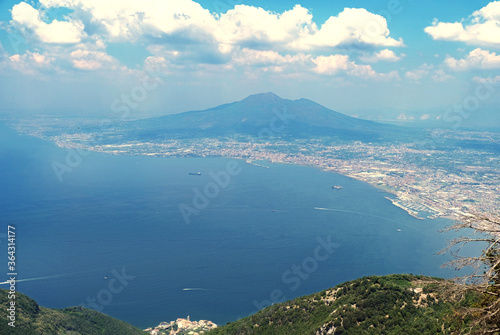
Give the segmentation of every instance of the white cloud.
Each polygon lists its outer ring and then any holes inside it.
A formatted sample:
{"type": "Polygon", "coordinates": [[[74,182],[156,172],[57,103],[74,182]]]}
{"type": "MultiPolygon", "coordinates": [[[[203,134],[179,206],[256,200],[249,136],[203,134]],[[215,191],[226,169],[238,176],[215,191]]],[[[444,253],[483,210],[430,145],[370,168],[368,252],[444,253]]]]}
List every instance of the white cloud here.
{"type": "Polygon", "coordinates": [[[332,47],[342,45],[360,43],[381,46],[404,46],[402,39],[398,41],[388,36],[390,33],[388,28],[386,19],[382,16],[370,12],[362,8],[345,8],[339,15],[330,17],[322,26],[320,30],[306,38],[305,41],[300,41],[305,45],[321,47],[332,47]]]}
{"type": "Polygon", "coordinates": [[[237,43],[254,42],[263,44],[270,43],[279,44],[282,48],[290,50],[301,50],[305,51],[320,48],[327,48],[358,43],[382,46],[403,46],[402,40],[397,41],[390,37],[386,20],[382,16],[371,13],[361,8],[346,8],[337,16],[330,17],[320,28],[314,23],[312,14],[306,9],[297,5],[292,9],[281,14],[273,13],[260,8],[238,4],[233,10],[221,15],[219,21],[217,39],[224,43],[237,43]]]}
{"type": "Polygon", "coordinates": [[[29,74],[32,75],[51,70],[53,67],[54,58],[49,56],[46,54],[43,55],[39,53],[27,51],[25,54],[15,54],[9,57],[8,57],[6,61],[2,62],[2,67],[15,70],[25,74],[29,74]]]}
{"type": "Polygon", "coordinates": [[[92,25],[100,27],[100,33],[105,34],[110,41],[135,41],[145,36],[168,40],[167,37],[177,36],[185,41],[212,42],[230,49],[230,46],[239,45],[243,47],[268,45],[272,44],[279,49],[303,51],[353,44],[365,44],[377,46],[402,46],[404,41],[392,39],[385,18],[361,8],[346,8],[337,16],[332,16],[319,28],[313,20],[312,14],[304,7],[297,5],[291,9],[282,13],[275,13],[259,7],[239,5],[220,15],[210,13],[199,4],[191,0],[178,0],[174,1],[154,0],[141,1],[127,0],[39,0],[44,8],[65,7],[74,9],[73,17],[89,12],[92,25]]]}
{"type": "Polygon", "coordinates": [[[345,55],[333,55],[329,56],[319,56],[312,60],[316,65],[315,72],[322,74],[334,75],[340,72],[344,72],[349,73],[354,75],[363,73],[366,76],[375,76],[375,71],[368,65],[358,65],[354,63],[356,62],[349,61],[349,56],[345,55]]]}
{"type": "Polygon", "coordinates": [[[428,120],[430,118],[430,114],[425,114],[421,116],[420,119],[421,120],[428,120]]]}
{"type": "Polygon", "coordinates": [[[312,21],[312,16],[307,9],[306,9],[297,4],[293,9],[280,14],[267,11],[262,8],[244,5],[238,5],[226,13],[220,15],[215,33],[216,38],[220,43],[235,44],[247,44],[251,42],[262,44],[277,44],[286,45],[300,37],[308,35],[310,31],[317,31],[316,25],[312,21]]]}
{"type": "Polygon", "coordinates": [[[122,74],[131,72],[127,68],[123,66],[114,58],[101,51],[94,51],[81,49],[77,49],[69,53],[65,50],[60,48],[55,48],[43,53],[27,51],[23,54],[15,54],[5,59],[1,64],[2,69],[13,70],[30,75],[43,75],[48,73],[52,74],[56,73],[61,74],[65,73],[68,74],[68,70],[74,69],[91,71],[92,70],[120,70],[122,74]]]}
{"type": "Polygon", "coordinates": [[[372,63],[376,62],[381,61],[395,62],[400,60],[405,55],[397,56],[394,51],[387,49],[385,49],[378,52],[376,52],[372,54],[367,54],[360,56],[360,59],[365,62],[369,62],[372,63]]]}
{"type": "Polygon", "coordinates": [[[476,17],[481,17],[488,20],[500,20],[500,1],[495,1],[491,2],[486,6],[472,14],[476,17]]]}
{"type": "Polygon", "coordinates": [[[465,42],[469,44],[490,45],[496,45],[500,44],[500,1],[493,1],[486,6],[472,13],[470,19],[466,24],[464,19],[460,22],[439,22],[436,18],[432,26],[428,26],[424,30],[436,40],[444,40],[465,42]]]}
{"type": "Polygon", "coordinates": [[[335,75],[340,73],[344,73],[350,76],[361,77],[367,79],[367,78],[378,79],[399,79],[399,74],[395,71],[388,73],[378,73],[369,65],[359,65],[354,62],[349,60],[349,56],[345,55],[332,55],[328,56],[320,56],[311,59],[315,66],[313,71],[320,74],[331,75],[335,75]]]}
{"type": "Polygon", "coordinates": [[[104,52],[98,51],[91,51],[79,49],[74,51],[70,54],[72,64],[76,68],[82,70],[96,70],[100,69],[111,70],[118,69],[119,65],[118,61],[104,52]]]}
{"type": "Polygon", "coordinates": [[[472,78],[473,81],[482,84],[494,84],[492,85],[499,84],[500,82],[500,76],[490,77],[480,77],[476,76],[472,78]]]}
{"type": "Polygon", "coordinates": [[[436,40],[465,40],[466,33],[462,24],[458,22],[453,23],[449,23],[439,22],[435,19],[432,26],[428,26],[423,30],[430,35],[436,40]]]}
{"type": "Polygon", "coordinates": [[[180,56],[181,54],[178,50],[172,49],[168,49],[163,45],[153,44],[155,45],[150,45],[146,48],[151,54],[155,56],[159,56],[169,58],[175,58],[180,56]]]}
{"type": "Polygon", "coordinates": [[[166,58],[162,56],[148,56],[144,62],[144,69],[159,73],[167,74],[169,70],[170,66],[170,64],[166,58]]]}
{"type": "Polygon", "coordinates": [[[48,43],[65,44],[78,43],[85,36],[83,23],[79,20],[63,21],[54,20],[50,23],[46,23],[41,20],[40,13],[30,5],[25,2],[21,2],[21,3],[14,5],[12,9],[12,21],[14,24],[22,29],[29,29],[41,42],[48,43]]]}
{"type": "Polygon", "coordinates": [[[405,114],[404,113],[400,113],[402,114],[398,115],[397,119],[400,120],[406,120],[407,118],[405,114]]]}
{"type": "Polygon", "coordinates": [[[418,68],[414,70],[407,71],[405,74],[405,78],[416,82],[420,82],[420,80],[429,77],[434,81],[438,82],[442,82],[454,79],[454,77],[448,74],[442,69],[435,69],[434,65],[430,65],[425,63],[418,68]]]}
{"type": "Polygon", "coordinates": [[[450,80],[455,79],[452,75],[447,74],[444,70],[440,69],[436,70],[435,70],[431,76],[432,79],[437,82],[442,82],[450,80]]]}
{"type": "Polygon", "coordinates": [[[105,35],[109,41],[118,42],[135,41],[145,34],[154,37],[161,37],[166,34],[186,33],[185,37],[197,39],[205,37],[204,29],[209,34],[213,32],[215,19],[213,15],[196,2],[189,0],[177,0],[173,1],[153,0],[140,1],[129,0],[39,0],[44,8],[68,7],[74,10],[73,16],[91,16],[91,24],[98,29],[98,33],[105,35]]]}
{"type": "MultiPolygon", "coordinates": [[[[12,26],[22,31],[29,31],[40,41],[49,45],[37,45],[38,50],[46,50],[64,70],[75,69],[89,71],[116,70],[127,69],[106,52],[106,45],[115,42],[129,42],[141,48],[143,44],[152,55],[142,63],[146,67],[154,63],[166,73],[181,69],[193,71],[207,69],[215,71],[240,69],[244,71],[277,72],[292,74],[304,72],[330,75],[340,73],[344,75],[364,78],[389,79],[399,79],[398,72],[378,73],[369,65],[360,65],[343,55],[335,55],[332,49],[339,46],[347,47],[360,44],[386,47],[403,46],[403,41],[391,37],[385,18],[361,8],[346,8],[336,16],[332,16],[320,27],[314,22],[312,12],[299,5],[280,13],[271,12],[259,7],[238,5],[222,14],[211,13],[193,0],[177,0],[173,1],[157,0],[40,0],[40,8],[36,9],[24,1],[12,8],[12,26]],[[54,20],[49,23],[44,22],[50,8],[66,7],[72,10],[62,21],[54,20]]],[[[396,61],[403,58],[387,48],[366,57],[372,61],[396,61]]]]}
{"type": "Polygon", "coordinates": [[[287,74],[295,74],[299,73],[304,74],[310,71],[314,65],[311,55],[302,53],[294,54],[284,54],[284,55],[272,50],[264,50],[262,51],[245,48],[234,53],[230,64],[235,68],[241,67],[246,71],[251,71],[256,72],[256,70],[263,72],[273,72],[287,74]]]}
{"type": "Polygon", "coordinates": [[[431,71],[434,67],[433,65],[429,65],[425,63],[418,67],[420,68],[414,70],[408,71],[405,74],[405,78],[415,81],[419,81],[419,80],[428,76],[431,71]]]}
{"type": "Polygon", "coordinates": [[[288,54],[284,56],[275,51],[261,51],[245,48],[237,53],[233,58],[234,63],[238,65],[284,65],[288,64],[299,63],[304,64],[310,61],[311,56],[309,55],[300,54],[292,55],[288,54]]]}
{"type": "Polygon", "coordinates": [[[405,74],[405,78],[416,81],[418,81],[428,75],[429,71],[420,69],[418,69],[411,71],[407,71],[405,74]]]}
{"type": "Polygon", "coordinates": [[[490,52],[486,50],[482,50],[481,48],[477,48],[470,52],[465,58],[461,59],[456,59],[448,56],[445,60],[445,64],[452,69],[458,71],[473,69],[491,69],[500,68],[500,56],[493,52],[490,52]]]}

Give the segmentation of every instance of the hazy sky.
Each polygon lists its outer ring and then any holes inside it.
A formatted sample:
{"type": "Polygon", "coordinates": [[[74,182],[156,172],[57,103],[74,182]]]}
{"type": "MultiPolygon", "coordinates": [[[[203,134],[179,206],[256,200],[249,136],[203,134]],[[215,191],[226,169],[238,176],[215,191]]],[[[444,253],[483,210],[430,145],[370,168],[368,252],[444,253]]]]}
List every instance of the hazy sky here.
{"type": "Polygon", "coordinates": [[[251,1],[226,0],[62,0],[18,1],[1,0],[0,7],[0,98],[2,111],[50,113],[70,115],[82,114],[104,116],[119,112],[126,104],[133,118],[205,108],[241,99],[251,94],[270,91],[288,99],[309,98],[337,111],[367,117],[433,119],[457,113],[471,121],[485,123],[498,118],[500,102],[500,1],[357,0],[251,1]]]}

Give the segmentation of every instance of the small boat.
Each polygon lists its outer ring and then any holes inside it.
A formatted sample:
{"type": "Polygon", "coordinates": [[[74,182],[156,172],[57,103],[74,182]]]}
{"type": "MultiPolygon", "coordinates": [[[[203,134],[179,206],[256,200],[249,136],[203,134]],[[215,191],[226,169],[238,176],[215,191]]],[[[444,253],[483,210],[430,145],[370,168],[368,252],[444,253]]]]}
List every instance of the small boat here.
{"type": "Polygon", "coordinates": [[[201,175],[201,172],[190,172],[189,175],[201,175]]]}
{"type": "Polygon", "coordinates": [[[343,187],[342,186],[338,186],[334,185],[336,186],[332,186],[332,189],[343,189],[343,187]]]}

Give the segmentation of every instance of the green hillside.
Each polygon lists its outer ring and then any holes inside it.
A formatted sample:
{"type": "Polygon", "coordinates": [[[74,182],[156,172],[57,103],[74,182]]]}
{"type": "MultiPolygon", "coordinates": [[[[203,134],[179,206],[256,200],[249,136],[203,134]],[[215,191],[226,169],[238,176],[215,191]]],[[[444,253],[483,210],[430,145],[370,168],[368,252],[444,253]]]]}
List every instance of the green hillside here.
{"type": "Polygon", "coordinates": [[[71,307],[60,310],[41,307],[32,299],[20,293],[16,293],[16,317],[15,328],[8,326],[7,311],[9,300],[7,290],[1,288],[0,295],[0,334],[24,335],[39,334],[92,335],[102,334],[111,335],[127,335],[146,334],[145,332],[135,327],[124,322],[98,312],[80,307],[71,307]]]}
{"type": "MultiPolygon", "coordinates": [[[[465,307],[470,307],[481,300],[477,294],[471,293],[454,298],[458,285],[443,279],[409,275],[389,275],[365,277],[345,283],[324,291],[268,307],[255,314],[205,333],[210,335],[225,334],[267,334],[271,335],[308,334],[320,335],[327,334],[416,334],[455,334],[467,328],[468,320],[458,316],[458,311],[465,307]]],[[[59,310],[41,307],[32,299],[22,294],[16,293],[16,328],[9,327],[7,323],[8,291],[3,289],[0,292],[0,318],[5,321],[0,323],[0,334],[17,334],[21,335],[40,334],[55,334],[82,335],[105,334],[114,335],[147,334],[141,330],[123,322],[98,312],[80,307],[72,307],[59,310]]]]}
{"type": "Polygon", "coordinates": [[[312,295],[298,298],[266,308],[255,314],[209,332],[210,335],[223,334],[257,334],[282,335],[295,334],[403,334],[451,334],[466,327],[466,323],[456,317],[456,311],[461,307],[472,305],[477,299],[472,293],[459,301],[453,299],[451,293],[457,285],[442,279],[408,275],[390,275],[379,277],[375,276],[358,279],[312,295]]]}

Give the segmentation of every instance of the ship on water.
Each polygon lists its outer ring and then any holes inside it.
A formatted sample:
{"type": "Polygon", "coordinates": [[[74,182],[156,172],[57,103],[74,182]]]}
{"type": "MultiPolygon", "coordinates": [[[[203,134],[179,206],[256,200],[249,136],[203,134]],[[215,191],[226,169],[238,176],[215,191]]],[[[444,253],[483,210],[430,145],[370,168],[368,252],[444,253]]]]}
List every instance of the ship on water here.
{"type": "Polygon", "coordinates": [[[201,175],[201,172],[190,172],[189,175],[201,175]]]}
{"type": "Polygon", "coordinates": [[[342,188],[344,187],[335,185],[331,187],[333,188],[331,189],[344,189],[342,188]]]}

